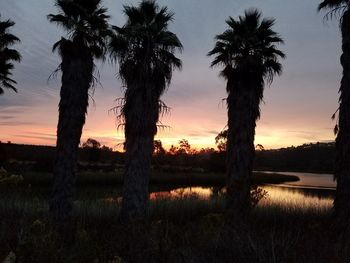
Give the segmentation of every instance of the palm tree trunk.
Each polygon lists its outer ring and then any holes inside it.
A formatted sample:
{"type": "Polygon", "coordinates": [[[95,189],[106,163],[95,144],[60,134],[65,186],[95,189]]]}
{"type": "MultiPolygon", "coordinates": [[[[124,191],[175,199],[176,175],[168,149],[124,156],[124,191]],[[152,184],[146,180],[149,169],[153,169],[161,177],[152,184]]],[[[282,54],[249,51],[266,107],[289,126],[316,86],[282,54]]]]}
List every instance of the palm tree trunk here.
{"type": "Polygon", "coordinates": [[[343,53],[341,57],[341,63],[343,67],[343,76],[341,81],[340,94],[339,123],[339,131],[336,140],[336,164],[335,177],[337,181],[337,189],[334,204],[334,210],[337,222],[342,226],[349,225],[350,219],[350,12],[348,9],[343,16],[341,27],[342,33],[342,47],[343,53]]]}
{"type": "Polygon", "coordinates": [[[227,85],[228,85],[229,94],[227,99],[228,111],[228,129],[227,152],[226,169],[227,191],[227,208],[230,213],[244,214],[251,207],[250,194],[251,181],[255,151],[254,145],[255,129],[256,124],[255,122],[259,115],[259,98],[256,92],[256,88],[249,88],[249,84],[245,84],[241,82],[232,83],[230,80],[227,85]],[[242,85],[242,87],[238,87],[238,85],[242,85]]]}
{"type": "Polygon", "coordinates": [[[76,179],[76,175],[75,170],[77,161],[78,149],[79,145],[88,105],[88,91],[92,82],[93,64],[93,60],[88,50],[80,49],[76,48],[75,50],[62,54],[62,61],[61,65],[62,77],[62,85],[60,95],[61,97],[59,105],[59,117],[57,131],[56,160],[54,166],[53,188],[50,201],[50,214],[55,223],[59,224],[63,224],[71,219],[73,206],[74,187],[76,179]]]}
{"type": "Polygon", "coordinates": [[[121,221],[126,222],[137,219],[142,219],[146,217],[148,212],[149,188],[149,180],[151,169],[151,161],[153,150],[153,145],[154,137],[157,131],[157,123],[159,115],[158,108],[158,99],[153,96],[148,96],[137,89],[127,88],[134,94],[126,94],[126,100],[124,108],[125,118],[125,142],[126,158],[124,179],[123,186],[123,191],[122,206],[120,214],[121,221]],[[150,97],[152,99],[146,99],[150,97]]]}

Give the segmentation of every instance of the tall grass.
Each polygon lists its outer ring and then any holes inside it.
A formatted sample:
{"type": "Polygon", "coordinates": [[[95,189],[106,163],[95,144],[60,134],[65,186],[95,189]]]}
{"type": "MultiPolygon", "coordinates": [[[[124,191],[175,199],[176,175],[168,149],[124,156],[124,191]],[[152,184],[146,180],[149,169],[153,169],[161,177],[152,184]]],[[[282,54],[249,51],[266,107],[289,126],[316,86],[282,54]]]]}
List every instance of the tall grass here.
{"type": "Polygon", "coordinates": [[[16,189],[3,192],[0,201],[0,262],[12,250],[24,262],[309,262],[348,262],[349,250],[345,249],[348,241],[339,242],[330,227],[331,198],[320,198],[313,196],[306,196],[291,190],[284,190],[274,187],[266,186],[268,197],[263,199],[247,218],[240,220],[230,218],[225,215],[225,200],[223,195],[213,195],[208,199],[200,195],[179,190],[175,198],[159,198],[151,201],[149,221],[143,222],[135,222],[131,225],[123,225],[118,222],[120,203],[117,199],[96,198],[80,199],[75,202],[74,216],[76,239],[68,248],[57,242],[47,217],[47,206],[45,198],[30,191],[18,193],[16,189]]]}
{"type": "Polygon", "coordinates": [[[305,195],[305,193],[291,189],[286,188],[282,190],[280,187],[266,186],[262,187],[268,192],[268,196],[260,201],[259,205],[260,209],[270,209],[274,207],[287,211],[295,213],[302,213],[306,211],[313,211],[317,213],[323,213],[328,212],[332,208],[333,200],[331,197],[320,197],[309,195],[305,195]]]}

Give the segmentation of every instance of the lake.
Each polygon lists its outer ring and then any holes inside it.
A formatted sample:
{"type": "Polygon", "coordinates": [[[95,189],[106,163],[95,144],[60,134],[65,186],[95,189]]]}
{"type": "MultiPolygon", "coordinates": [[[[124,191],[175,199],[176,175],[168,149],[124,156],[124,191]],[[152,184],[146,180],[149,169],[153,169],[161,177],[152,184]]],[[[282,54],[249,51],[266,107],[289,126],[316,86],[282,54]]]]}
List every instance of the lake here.
{"type": "Polygon", "coordinates": [[[336,186],[336,182],[333,179],[333,175],[331,174],[323,174],[311,173],[289,172],[277,172],[263,171],[261,172],[268,173],[275,173],[287,175],[293,175],[298,176],[300,180],[295,182],[287,182],[279,185],[286,187],[303,188],[318,189],[322,189],[335,190],[336,186]]]}
{"type": "MultiPolygon", "coordinates": [[[[302,173],[296,172],[277,172],[263,171],[266,173],[275,173],[298,176],[300,180],[296,182],[288,182],[276,185],[265,185],[259,186],[267,192],[266,199],[262,200],[261,205],[269,203],[270,204],[288,206],[301,206],[305,208],[312,207],[312,206],[326,208],[331,208],[334,196],[336,184],[333,180],[333,175],[329,174],[302,173]]],[[[150,200],[172,198],[181,198],[189,196],[195,196],[204,199],[208,199],[225,194],[225,188],[220,189],[216,187],[185,187],[164,191],[157,191],[150,193],[150,200]]]]}
{"type": "MultiPolygon", "coordinates": [[[[259,186],[263,189],[268,192],[267,198],[269,202],[281,204],[284,203],[285,205],[293,203],[297,203],[302,206],[318,205],[325,202],[330,207],[334,197],[336,183],[333,180],[333,175],[329,174],[302,173],[292,172],[272,172],[266,171],[266,173],[276,173],[299,176],[300,180],[295,182],[288,182],[280,184],[268,185],[267,184],[259,186]]],[[[150,200],[169,199],[180,199],[190,197],[194,197],[207,200],[209,199],[223,196],[225,192],[225,188],[219,187],[188,187],[154,186],[150,185],[150,200]]],[[[76,198],[78,200],[92,200],[101,199],[120,202],[121,200],[122,191],[121,187],[105,186],[101,188],[91,187],[85,187],[77,191],[76,198]]],[[[266,203],[266,200],[264,201],[260,203],[266,203]]]]}

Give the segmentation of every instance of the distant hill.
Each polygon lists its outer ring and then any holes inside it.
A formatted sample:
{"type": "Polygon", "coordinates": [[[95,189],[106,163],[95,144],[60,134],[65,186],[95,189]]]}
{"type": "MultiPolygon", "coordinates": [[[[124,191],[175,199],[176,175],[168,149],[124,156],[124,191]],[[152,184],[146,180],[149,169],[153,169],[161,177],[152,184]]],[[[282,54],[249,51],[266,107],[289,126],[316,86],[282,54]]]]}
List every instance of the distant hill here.
{"type": "MultiPolygon", "coordinates": [[[[257,150],[254,167],[255,170],[284,171],[315,172],[332,173],[334,169],[335,151],[335,143],[310,143],[295,147],[290,147],[273,150],[257,150]]],[[[0,143],[0,166],[4,165],[8,169],[15,171],[19,170],[30,170],[51,172],[53,165],[55,154],[55,147],[47,146],[28,145],[9,143],[0,143]]],[[[190,154],[184,153],[172,154],[166,151],[161,155],[154,155],[154,165],[159,168],[164,167],[173,170],[174,166],[178,171],[182,167],[202,168],[209,171],[224,172],[225,168],[225,152],[212,151],[206,152],[199,152],[195,151],[190,154]]],[[[79,163],[78,168],[82,169],[99,170],[112,170],[124,164],[124,153],[112,151],[110,148],[80,148],[79,153],[79,163]]]]}
{"type": "MultiPolygon", "coordinates": [[[[9,170],[15,171],[22,170],[29,170],[51,172],[53,167],[55,156],[55,146],[47,146],[29,145],[10,143],[0,143],[0,166],[4,166],[9,170]]],[[[97,149],[89,148],[79,148],[79,167],[84,166],[89,166],[89,163],[94,162],[94,167],[106,167],[106,165],[113,165],[123,162],[123,154],[119,152],[115,152],[108,148],[101,148],[97,149]]]]}
{"type": "Polygon", "coordinates": [[[255,162],[255,169],[262,170],[285,171],[319,172],[332,173],[334,169],[335,157],[335,143],[310,143],[295,147],[294,146],[275,150],[267,150],[257,151],[255,162]]]}

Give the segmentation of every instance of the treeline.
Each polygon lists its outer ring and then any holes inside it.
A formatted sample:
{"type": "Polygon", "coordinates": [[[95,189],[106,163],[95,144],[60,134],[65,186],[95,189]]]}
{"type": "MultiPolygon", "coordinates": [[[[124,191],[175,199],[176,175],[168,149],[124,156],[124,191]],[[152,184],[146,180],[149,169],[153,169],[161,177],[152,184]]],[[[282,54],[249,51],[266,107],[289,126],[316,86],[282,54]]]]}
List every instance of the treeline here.
{"type": "MultiPolygon", "coordinates": [[[[43,172],[52,172],[55,158],[56,150],[54,146],[47,146],[29,145],[9,143],[0,143],[0,167],[3,166],[6,170],[14,172],[32,171],[43,172]]],[[[89,169],[96,170],[113,171],[118,164],[123,164],[123,159],[124,157],[122,153],[114,151],[110,148],[104,146],[94,147],[91,145],[87,145],[84,143],[79,149],[79,161],[77,166],[78,170],[82,170],[89,169]]],[[[88,143],[90,139],[86,142],[88,143]]]]}
{"type": "MultiPolygon", "coordinates": [[[[254,170],[284,171],[317,172],[332,173],[334,169],[335,149],[334,143],[310,143],[295,147],[294,146],[273,150],[265,150],[262,148],[256,151],[254,170]]],[[[225,164],[226,152],[209,148],[197,150],[192,148],[190,144],[187,140],[181,140],[178,145],[173,145],[168,151],[164,149],[160,141],[155,141],[153,159],[153,168],[159,170],[172,173],[187,171],[189,169],[196,171],[225,172],[225,164]]],[[[0,143],[0,165],[11,171],[18,172],[26,170],[45,172],[52,172],[55,155],[55,147],[17,144],[11,143],[0,143]]],[[[93,139],[88,139],[79,149],[79,155],[78,170],[90,170],[94,171],[101,170],[107,172],[113,171],[119,167],[124,166],[124,153],[115,151],[110,148],[103,146],[97,141],[93,139]]]]}
{"type": "Polygon", "coordinates": [[[275,150],[261,150],[256,152],[255,165],[255,170],[289,171],[314,172],[333,173],[334,169],[335,155],[335,143],[310,143],[295,147],[294,146],[275,150]]]}

